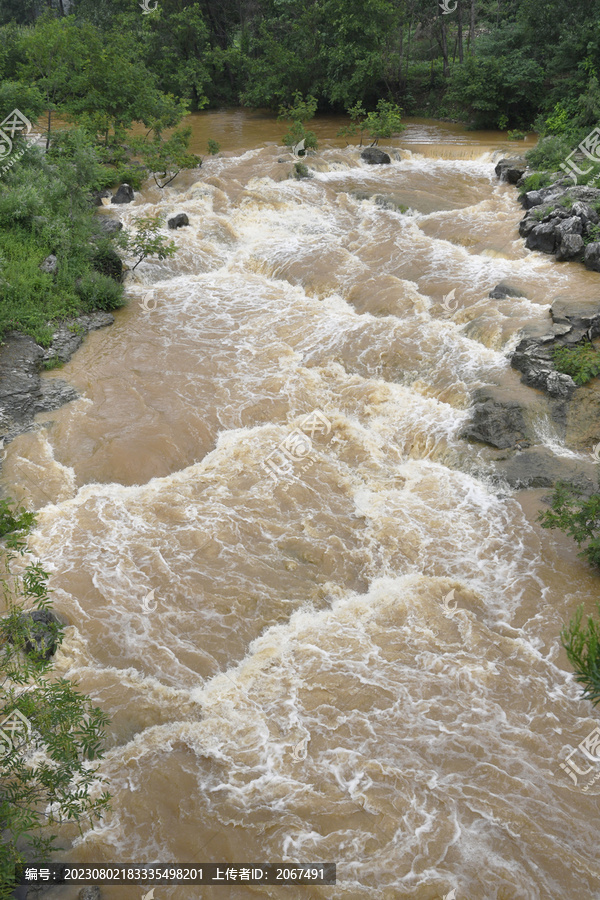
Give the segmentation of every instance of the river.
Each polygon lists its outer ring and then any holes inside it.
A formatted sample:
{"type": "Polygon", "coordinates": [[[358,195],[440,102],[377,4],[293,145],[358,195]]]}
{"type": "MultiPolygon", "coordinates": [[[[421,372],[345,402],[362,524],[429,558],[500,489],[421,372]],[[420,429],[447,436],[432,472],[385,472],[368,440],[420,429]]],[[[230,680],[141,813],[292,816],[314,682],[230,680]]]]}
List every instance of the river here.
{"type": "MultiPolygon", "coordinates": [[[[460,439],[474,388],[491,383],[532,398],[506,360],[523,324],[545,320],[555,295],[595,296],[598,275],[525,249],[516,229],[522,213],[513,187],[497,182],[493,162],[517,149],[500,134],[468,132],[457,125],[414,119],[394,141],[390,166],[368,166],[335,135],[340,120],[318,119],[319,152],[308,160],[314,178],[290,179],[293,157],[279,142],[286,126],[259,112],[229,111],[194,115],[194,150],[205,153],[208,136],[220,141],[223,150],[161,191],[149,183],[130,205],[111,208],[128,225],[136,215],[187,213],[191,226],[168,232],[179,250],[172,260],[145,260],[127,280],[128,303],[111,328],[91,334],[70,363],[45,377],[63,377],[79,389],[82,398],[38,420],[40,428],[12,442],[2,474],[8,491],[39,511],[30,546],[50,573],[56,608],[71,623],[56,659],[56,672],[75,679],[112,718],[103,772],[110,781],[114,810],[94,831],[63,833],[69,861],[338,862],[337,886],[156,887],[155,900],[222,897],[436,900],[455,889],[456,900],[600,899],[596,820],[600,782],[584,793],[559,766],[596,725],[592,706],[582,699],[559,641],[560,629],[581,602],[592,612],[598,584],[566,536],[542,530],[535,520],[547,490],[513,491],[490,479],[498,452],[460,439]],[[523,292],[523,298],[489,299],[488,292],[503,279],[523,292]]],[[[541,405],[533,424],[540,442],[567,454],[541,405]]],[[[102,888],[107,900],[142,896],[137,886],[102,888]]],[[[71,900],[78,891],[66,888],[49,895],[71,900]]]]}

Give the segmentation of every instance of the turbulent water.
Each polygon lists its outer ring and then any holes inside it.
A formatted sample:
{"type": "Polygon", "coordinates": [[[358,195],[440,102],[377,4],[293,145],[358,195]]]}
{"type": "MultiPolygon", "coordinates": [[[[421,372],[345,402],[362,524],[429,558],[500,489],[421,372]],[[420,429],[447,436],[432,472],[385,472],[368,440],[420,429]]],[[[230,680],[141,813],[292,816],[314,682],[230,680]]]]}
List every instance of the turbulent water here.
{"type": "MultiPolygon", "coordinates": [[[[289,177],[294,158],[276,144],[282,127],[250,114],[222,113],[197,118],[198,149],[208,134],[223,142],[224,151],[162,190],[148,186],[131,205],[115,208],[127,227],[135,215],[188,213],[190,226],[169,234],[179,249],[173,260],[143,262],[127,282],[128,303],[112,328],[93,334],[60,375],[79,388],[82,399],[40,419],[41,429],[12,443],[3,476],[11,491],[40,509],[31,547],[51,574],[56,607],[71,623],[56,659],[58,672],[76,679],[113,719],[103,771],[110,781],[114,810],[94,832],[63,834],[71,861],[337,861],[337,887],[156,887],[156,900],[225,896],[435,900],[456,889],[456,900],[599,899],[596,820],[600,782],[585,792],[558,765],[596,725],[592,707],[581,698],[558,640],[561,626],[582,601],[591,611],[597,588],[570,540],[535,524],[544,491],[513,492],[491,480],[494,452],[459,439],[474,387],[495,383],[532,398],[506,360],[524,323],[544,320],[556,295],[595,296],[597,275],[525,250],[516,228],[521,213],[514,188],[497,182],[493,166],[503,147],[500,136],[469,135],[456,126],[410,123],[388,167],[366,167],[357,148],[334,146],[334,122],[320,123],[321,150],[307,162],[315,177],[301,182],[289,177]],[[488,291],[505,278],[529,298],[489,300],[488,291]]],[[[543,406],[532,413],[539,440],[564,453],[543,406]]],[[[141,896],[137,887],[103,888],[108,900],[141,896]]],[[[70,888],[53,894],[69,900],[78,894],[70,888]]]]}

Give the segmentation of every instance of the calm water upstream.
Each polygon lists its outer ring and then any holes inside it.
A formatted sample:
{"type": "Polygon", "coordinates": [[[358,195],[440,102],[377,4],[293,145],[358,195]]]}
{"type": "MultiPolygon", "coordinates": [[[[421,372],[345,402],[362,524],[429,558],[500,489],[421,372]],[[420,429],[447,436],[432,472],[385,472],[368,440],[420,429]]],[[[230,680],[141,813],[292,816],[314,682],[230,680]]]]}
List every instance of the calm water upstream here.
{"type": "MultiPolygon", "coordinates": [[[[99,828],[73,840],[63,857],[76,861],[337,861],[337,887],[156,887],[155,900],[260,897],[439,900],[455,887],[457,900],[600,899],[597,824],[599,783],[584,794],[558,766],[596,725],[592,707],[581,699],[558,639],[561,626],[582,601],[591,612],[599,581],[582,564],[571,541],[535,524],[544,490],[516,493],[491,483],[492,451],[460,440],[473,388],[494,382],[528,397],[506,358],[523,324],[544,319],[555,295],[597,296],[598,275],[526,250],[516,230],[521,214],[514,188],[497,182],[493,160],[515,149],[498,134],[468,133],[458,126],[415,119],[392,145],[398,153],[391,166],[368,167],[335,136],[339,120],[318,119],[319,153],[308,161],[315,177],[301,182],[289,177],[294,158],[279,142],[285,126],[260,113],[233,111],[195,115],[195,150],[205,153],[208,136],[222,142],[222,152],[162,191],[149,184],[131,204],[106,211],[130,223],[134,215],[188,213],[190,226],[169,234],[179,249],[173,260],[143,262],[127,282],[128,305],[111,328],[94,334],[58,374],[80,389],[81,399],[39,420],[43,427],[12,442],[3,474],[8,489],[40,510],[30,546],[50,572],[56,607],[71,623],[55,662],[58,672],[76,679],[113,719],[103,773],[110,779],[114,810],[99,828]],[[488,291],[505,278],[529,298],[489,300],[488,291]],[[449,313],[441,301],[453,290],[459,308],[449,313]],[[281,442],[296,460],[282,470],[281,442]],[[452,589],[456,613],[442,603],[452,589]]],[[[551,424],[541,412],[535,424],[540,441],[562,452],[551,424]]],[[[103,888],[107,900],[142,897],[139,887],[103,888]]],[[[68,900],[78,895],[71,889],[53,894],[68,900]]]]}

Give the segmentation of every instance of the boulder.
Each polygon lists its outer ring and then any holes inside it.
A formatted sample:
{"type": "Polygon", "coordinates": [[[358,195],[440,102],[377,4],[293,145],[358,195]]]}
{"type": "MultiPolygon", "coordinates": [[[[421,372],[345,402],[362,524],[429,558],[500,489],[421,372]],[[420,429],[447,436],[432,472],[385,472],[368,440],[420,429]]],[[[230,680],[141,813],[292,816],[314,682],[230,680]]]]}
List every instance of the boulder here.
{"type": "Polygon", "coordinates": [[[474,403],[471,417],[461,431],[461,437],[467,440],[483,442],[499,449],[504,449],[529,446],[529,437],[522,407],[507,391],[495,386],[488,386],[475,391],[473,398],[474,403]]]}
{"type": "Polygon", "coordinates": [[[570,218],[570,212],[563,207],[552,209],[552,210],[541,219],[542,224],[551,221],[558,225],[558,220],[570,218]]]}
{"type": "Polygon", "coordinates": [[[540,222],[533,216],[526,216],[519,224],[519,232],[520,236],[526,238],[540,222]]]}
{"type": "Polygon", "coordinates": [[[581,235],[583,232],[583,222],[576,216],[569,216],[567,212],[566,216],[556,223],[555,230],[558,242],[564,235],[573,234],[581,235]]]}
{"type": "Polygon", "coordinates": [[[600,221],[600,217],[590,205],[581,201],[576,201],[571,208],[571,214],[580,218],[584,226],[590,224],[598,224],[600,221]]]}
{"type": "Polygon", "coordinates": [[[132,202],[134,199],[134,190],[129,184],[123,183],[119,187],[116,193],[112,198],[111,202],[114,204],[122,204],[132,202]]]}
{"type": "Polygon", "coordinates": [[[189,219],[186,213],[180,213],[167,220],[169,229],[177,229],[181,227],[189,226],[189,219]]]}
{"type": "Polygon", "coordinates": [[[391,164],[391,157],[385,152],[375,147],[368,147],[363,150],[361,154],[361,159],[368,164],[372,165],[391,164]]]}
{"type": "Polygon", "coordinates": [[[516,158],[506,158],[499,161],[495,168],[496,175],[502,180],[506,181],[511,184],[516,184],[522,176],[527,167],[527,161],[522,157],[516,158]]]}
{"type": "Polygon", "coordinates": [[[570,376],[557,372],[554,367],[552,351],[557,337],[556,333],[550,329],[548,334],[531,333],[531,328],[530,333],[526,333],[517,346],[511,358],[511,366],[522,373],[521,381],[525,384],[543,391],[553,398],[569,399],[573,396],[576,386],[570,376]]]}
{"type": "Polygon", "coordinates": [[[583,258],[584,247],[585,247],[583,239],[580,234],[567,234],[562,237],[556,253],[556,259],[560,261],[565,261],[583,258]]]}
{"type": "Polygon", "coordinates": [[[564,336],[561,342],[566,343],[574,343],[580,341],[584,336],[589,339],[600,336],[600,300],[586,299],[573,300],[560,297],[553,301],[550,312],[553,323],[557,326],[568,326],[568,330],[563,332],[564,336]]]}
{"type": "Polygon", "coordinates": [[[40,265],[40,270],[45,273],[50,274],[55,274],[57,270],[58,266],[58,262],[57,258],[54,254],[50,254],[40,265]]]}
{"type": "Polygon", "coordinates": [[[537,190],[533,190],[522,194],[520,199],[522,204],[525,209],[530,209],[537,206],[541,205],[543,201],[541,193],[537,190]]]}
{"type": "Polygon", "coordinates": [[[531,250],[535,250],[547,253],[553,253],[555,249],[556,245],[555,226],[550,222],[545,224],[540,224],[535,227],[527,237],[526,242],[526,247],[531,250]]]}
{"type": "Polygon", "coordinates": [[[594,479],[595,465],[591,459],[589,463],[584,463],[569,457],[557,456],[545,447],[536,446],[513,455],[510,459],[499,463],[499,470],[512,488],[543,488],[553,487],[558,480],[567,481],[576,485],[587,497],[597,489],[594,479]]]}
{"type": "Polygon", "coordinates": [[[519,298],[527,296],[523,292],[503,282],[502,282],[489,292],[489,298],[494,299],[504,299],[508,297],[515,298],[519,298]]]}
{"type": "Polygon", "coordinates": [[[92,205],[99,207],[103,205],[103,199],[112,198],[112,194],[110,190],[106,189],[105,190],[93,192],[91,198],[92,205]]]}
{"type": "Polygon", "coordinates": [[[593,271],[600,272],[600,242],[592,242],[587,245],[585,249],[584,262],[585,267],[593,271]]]}
{"type": "Polygon", "coordinates": [[[98,215],[93,218],[97,223],[102,233],[109,236],[123,229],[123,224],[120,220],[104,215],[98,215]]]}

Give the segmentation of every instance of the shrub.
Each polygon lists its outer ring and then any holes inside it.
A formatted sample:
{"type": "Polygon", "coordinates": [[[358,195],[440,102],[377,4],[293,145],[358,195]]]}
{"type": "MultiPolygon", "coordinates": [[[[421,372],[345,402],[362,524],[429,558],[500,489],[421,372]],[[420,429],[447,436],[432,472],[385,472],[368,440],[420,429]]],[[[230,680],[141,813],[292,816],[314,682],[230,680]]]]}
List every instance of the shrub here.
{"type": "Polygon", "coordinates": [[[83,303],[86,310],[102,310],[107,311],[116,309],[124,305],[122,286],[112,278],[99,272],[90,272],[83,276],[76,285],[76,290],[83,303]]]}
{"type": "Polygon", "coordinates": [[[523,194],[530,191],[538,190],[550,184],[552,180],[547,172],[535,172],[525,178],[523,182],[519,187],[519,193],[523,194]]]}
{"type": "Polygon", "coordinates": [[[600,351],[587,341],[572,347],[556,347],[553,352],[553,359],[555,366],[558,371],[571,376],[574,382],[578,385],[586,384],[594,377],[600,375],[600,351]]]}
{"type": "Polygon", "coordinates": [[[215,155],[219,153],[220,149],[220,144],[212,139],[208,139],[208,151],[210,155],[215,155]]]}
{"type": "Polygon", "coordinates": [[[569,660],[576,672],[576,681],[582,685],[584,696],[595,705],[600,701],[600,625],[590,615],[586,624],[582,624],[583,612],[582,605],[568,625],[561,632],[561,638],[569,660]]]}
{"type": "Polygon", "coordinates": [[[579,554],[595,567],[600,567],[600,493],[595,493],[586,499],[581,499],[581,491],[574,486],[564,482],[557,482],[551,500],[551,509],[540,513],[539,520],[543,528],[552,529],[558,528],[574,539],[580,547],[585,545],[579,554]]]}

